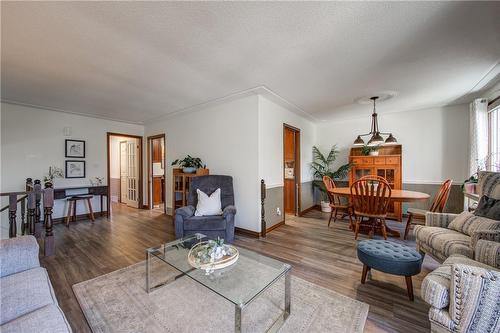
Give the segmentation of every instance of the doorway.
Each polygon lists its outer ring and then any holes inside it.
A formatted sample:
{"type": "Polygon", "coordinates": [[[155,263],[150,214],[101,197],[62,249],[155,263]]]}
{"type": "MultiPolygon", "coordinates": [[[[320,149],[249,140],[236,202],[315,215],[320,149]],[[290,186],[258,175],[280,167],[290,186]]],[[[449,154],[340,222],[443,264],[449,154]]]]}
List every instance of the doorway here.
{"type": "Polygon", "coordinates": [[[165,214],[167,213],[166,208],[166,172],[165,174],[166,166],[166,149],[165,134],[159,134],[161,135],[150,136],[147,138],[148,146],[147,144],[148,154],[148,205],[149,209],[161,210],[165,214]]]}
{"type": "Polygon", "coordinates": [[[134,208],[142,208],[143,196],[142,163],[142,137],[132,135],[107,132],[107,158],[108,180],[108,207],[112,207],[112,203],[119,203],[134,208]]]}
{"type": "Polygon", "coordinates": [[[301,190],[300,185],[300,129],[294,127],[283,123],[283,157],[284,193],[284,207],[285,215],[289,214],[297,216],[300,214],[300,204],[301,206],[300,195],[301,190]]]}

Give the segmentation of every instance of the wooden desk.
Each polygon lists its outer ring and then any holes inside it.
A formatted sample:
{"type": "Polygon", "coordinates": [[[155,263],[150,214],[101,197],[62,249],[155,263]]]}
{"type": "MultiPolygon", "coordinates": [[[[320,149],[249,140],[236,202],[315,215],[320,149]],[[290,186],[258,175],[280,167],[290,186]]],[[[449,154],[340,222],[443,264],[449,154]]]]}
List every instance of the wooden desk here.
{"type": "MultiPolygon", "coordinates": [[[[396,202],[413,202],[422,200],[426,200],[430,198],[430,195],[425,193],[413,191],[401,190],[391,190],[391,196],[390,200],[396,202]]],[[[351,195],[350,187],[337,187],[331,191],[331,193],[342,196],[350,197],[351,195]]],[[[400,237],[400,233],[396,230],[390,228],[386,226],[387,233],[392,236],[396,237],[400,237]]]]}
{"type": "MultiPolygon", "coordinates": [[[[100,196],[100,211],[102,216],[103,210],[103,196],[106,196],[108,199],[108,194],[109,188],[107,185],[93,186],[92,185],[88,186],[83,185],[81,186],[76,186],[60,188],[54,188],[54,199],[63,199],[67,198],[66,191],[69,190],[88,189],[88,194],[100,196]]],[[[109,217],[109,209],[107,206],[106,212],[106,216],[109,217]]]]}

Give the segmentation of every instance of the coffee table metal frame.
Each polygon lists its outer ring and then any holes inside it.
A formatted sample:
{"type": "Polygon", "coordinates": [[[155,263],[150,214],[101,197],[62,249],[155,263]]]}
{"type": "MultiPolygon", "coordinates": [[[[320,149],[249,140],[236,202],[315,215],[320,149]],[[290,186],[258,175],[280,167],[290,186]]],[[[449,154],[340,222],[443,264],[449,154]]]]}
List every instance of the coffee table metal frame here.
{"type": "MultiPolygon", "coordinates": [[[[284,309],[282,313],[267,331],[268,332],[277,332],[281,327],[289,316],[291,312],[291,276],[290,278],[291,265],[285,264],[286,269],[273,280],[264,288],[245,303],[237,304],[216,292],[216,293],[225,298],[232,303],[235,304],[235,332],[240,333],[242,328],[242,310],[250,304],[254,300],[275,283],[284,276],[285,280],[285,300],[284,309]]],[[[196,270],[194,267],[187,272],[183,272],[173,265],[166,261],[162,260],[164,262],[181,273],[172,279],[160,283],[154,286],[150,286],[151,280],[151,265],[150,263],[153,257],[159,257],[153,253],[160,251],[158,250],[163,247],[163,253],[166,254],[165,249],[168,247],[185,242],[190,239],[196,239],[200,241],[207,236],[197,233],[196,235],[184,238],[168,243],[163,244],[159,247],[155,247],[146,249],[146,291],[149,293],[157,289],[162,287],[175,280],[186,275],[206,288],[211,289],[187,273],[196,270]]]]}

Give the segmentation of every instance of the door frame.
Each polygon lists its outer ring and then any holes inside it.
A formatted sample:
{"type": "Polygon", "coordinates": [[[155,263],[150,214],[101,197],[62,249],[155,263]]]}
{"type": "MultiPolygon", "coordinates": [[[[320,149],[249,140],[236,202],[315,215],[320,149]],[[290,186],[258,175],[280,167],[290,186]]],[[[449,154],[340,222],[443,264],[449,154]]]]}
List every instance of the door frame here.
{"type": "Polygon", "coordinates": [[[110,197],[111,193],[110,174],[110,161],[111,157],[110,146],[110,139],[112,136],[116,136],[132,138],[139,140],[139,178],[138,186],[139,186],[138,192],[139,204],[139,209],[144,209],[143,196],[143,137],[141,136],[111,132],[107,132],[106,138],[107,156],[107,206],[108,214],[110,214],[111,203],[111,199],[110,197]]]}
{"type": "Polygon", "coordinates": [[[152,171],[152,155],[151,157],[152,149],[152,142],[154,139],[163,138],[164,146],[164,177],[165,179],[163,191],[165,199],[164,204],[164,214],[167,215],[167,194],[166,190],[167,186],[167,166],[166,137],[165,133],[154,135],[147,137],[147,156],[148,184],[147,188],[148,192],[148,202],[147,206],[149,210],[153,209],[152,190],[152,184],[153,180],[152,171]]]}
{"type": "Polygon", "coordinates": [[[300,128],[299,128],[283,123],[283,154],[282,158],[283,166],[282,164],[283,180],[283,212],[284,220],[286,219],[285,204],[285,177],[284,173],[285,149],[285,133],[286,129],[294,131],[296,140],[294,150],[295,158],[295,175],[294,179],[297,190],[295,193],[296,197],[295,211],[294,216],[300,216],[301,212],[301,163],[300,152],[301,132],[300,128]]]}

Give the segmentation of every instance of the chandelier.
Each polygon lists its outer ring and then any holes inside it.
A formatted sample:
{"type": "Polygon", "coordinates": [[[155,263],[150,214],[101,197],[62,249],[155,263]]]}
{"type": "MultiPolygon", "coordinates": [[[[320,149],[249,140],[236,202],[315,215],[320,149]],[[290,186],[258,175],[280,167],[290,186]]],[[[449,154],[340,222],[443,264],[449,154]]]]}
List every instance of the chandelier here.
{"type": "Polygon", "coordinates": [[[374,96],[370,98],[373,102],[373,111],[372,116],[371,129],[369,133],[365,134],[358,135],[356,139],[352,145],[359,146],[366,145],[362,137],[372,135],[368,142],[367,145],[371,146],[378,145],[386,143],[396,143],[397,141],[395,137],[390,133],[379,132],[379,130],[376,109],[376,100],[380,97],[374,96]],[[389,135],[384,141],[383,135],[389,135]]]}

